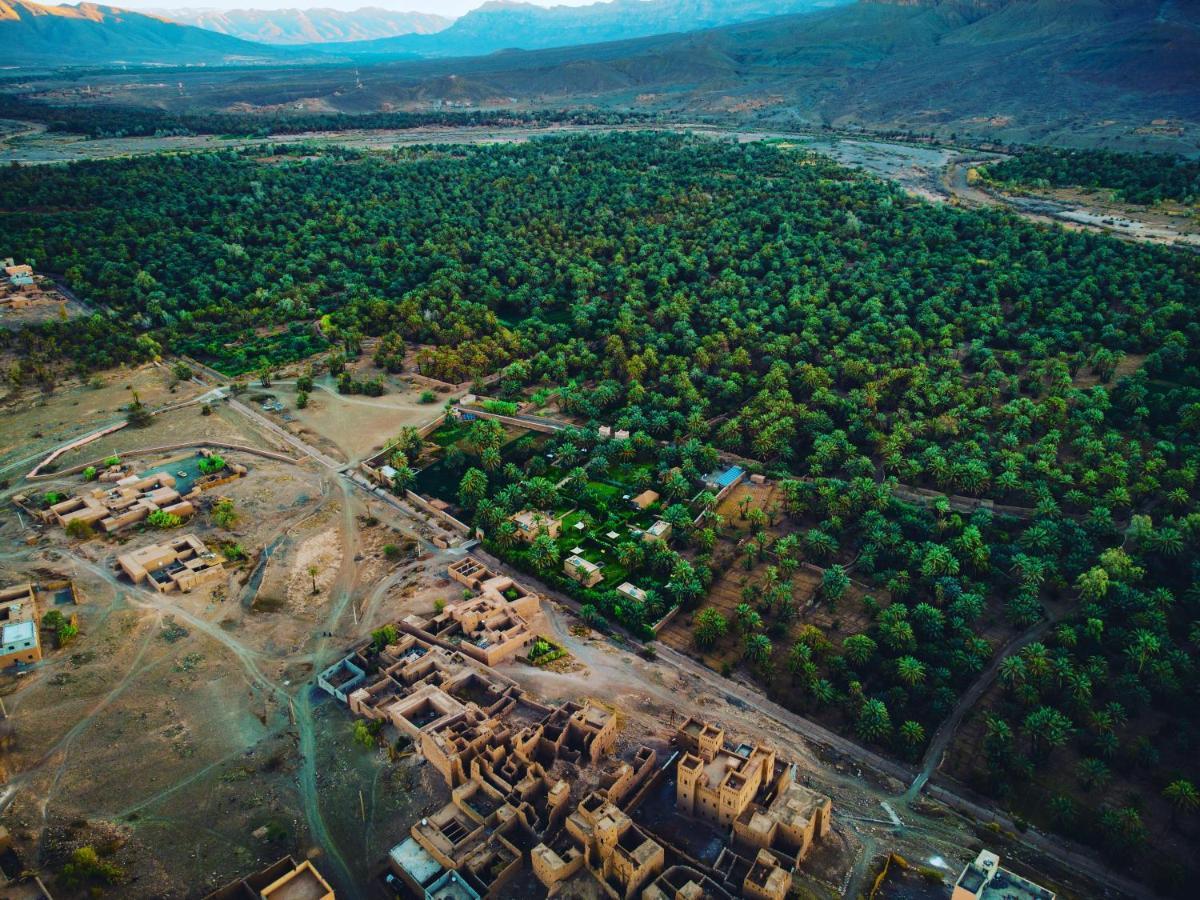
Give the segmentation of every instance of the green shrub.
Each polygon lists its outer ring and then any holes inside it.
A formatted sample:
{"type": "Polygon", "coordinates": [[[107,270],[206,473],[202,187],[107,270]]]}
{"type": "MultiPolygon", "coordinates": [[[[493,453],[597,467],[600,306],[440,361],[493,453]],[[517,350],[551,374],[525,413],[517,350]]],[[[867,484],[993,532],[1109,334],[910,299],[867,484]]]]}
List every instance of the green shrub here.
{"type": "Polygon", "coordinates": [[[498,415],[513,416],[519,411],[519,406],[516,402],[497,400],[487,400],[482,405],[483,409],[498,415]]]}
{"type": "Polygon", "coordinates": [[[151,513],[147,518],[147,523],[153,527],[163,530],[172,529],[178,527],[182,524],[182,518],[179,516],[160,509],[151,513]]]}
{"type": "Polygon", "coordinates": [[[65,528],[66,534],[73,539],[84,540],[90,539],[94,533],[93,526],[88,522],[84,520],[76,518],[69,521],[65,528]]]}
{"type": "Polygon", "coordinates": [[[221,551],[227,560],[233,562],[245,560],[248,555],[243,546],[239,543],[230,541],[221,545],[221,551]]]}
{"type": "Polygon", "coordinates": [[[102,860],[92,846],[84,846],[73,851],[69,862],[62,868],[62,882],[72,888],[94,885],[113,885],[121,881],[125,875],[124,871],[113,863],[102,860]]]}
{"type": "Polygon", "coordinates": [[[220,455],[215,454],[201,458],[198,466],[200,471],[205,474],[212,474],[223,470],[226,466],[226,462],[220,455]]]}

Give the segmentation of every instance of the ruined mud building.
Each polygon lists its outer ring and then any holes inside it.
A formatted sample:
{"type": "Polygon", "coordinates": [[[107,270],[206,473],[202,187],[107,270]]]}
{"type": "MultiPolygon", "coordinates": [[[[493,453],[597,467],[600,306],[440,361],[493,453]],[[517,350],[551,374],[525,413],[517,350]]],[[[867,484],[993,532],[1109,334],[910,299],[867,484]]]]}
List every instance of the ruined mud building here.
{"type": "Polygon", "coordinates": [[[472,898],[545,895],[588,883],[613,898],[746,897],[782,900],[792,888],[792,871],[815,841],[829,832],[830,800],[793,783],[793,770],[764,748],[726,747],[722,731],[690,719],[673,739],[681,748],[664,762],[652,746],[619,746],[616,714],[591,702],[547,705],[528,697],[515,681],[463,654],[408,633],[382,650],[368,644],[322,674],[319,684],[359,716],[386,723],[414,745],[452,791],[449,804],[412,824],[409,835],[389,852],[387,879],[392,888],[416,897],[445,896],[472,898]],[[702,790],[734,791],[727,845],[714,867],[699,863],[633,818],[646,793],[674,777],[689,785],[679,789],[679,815],[691,816],[702,790]],[[709,781],[689,776],[691,759],[702,760],[709,781]],[[694,806],[685,811],[685,795],[694,806]]]}
{"type": "Polygon", "coordinates": [[[450,578],[465,587],[470,596],[448,603],[432,617],[408,616],[398,624],[402,629],[434,644],[457,650],[486,665],[497,665],[532,645],[537,636],[534,624],[540,614],[540,597],[509,577],[493,572],[476,559],[468,556],[449,565],[447,571],[450,578]]]}

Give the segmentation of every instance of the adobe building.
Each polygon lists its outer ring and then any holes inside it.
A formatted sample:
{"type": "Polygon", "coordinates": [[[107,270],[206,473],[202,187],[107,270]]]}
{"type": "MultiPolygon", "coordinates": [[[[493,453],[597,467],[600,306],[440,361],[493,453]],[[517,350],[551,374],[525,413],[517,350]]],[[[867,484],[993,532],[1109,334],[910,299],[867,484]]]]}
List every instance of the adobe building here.
{"type": "MultiPolygon", "coordinates": [[[[681,747],[678,764],[662,764],[655,750],[645,745],[619,747],[617,715],[593,702],[546,705],[525,694],[516,682],[464,652],[408,632],[383,648],[367,643],[319,676],[320,687],[344,701],[354,714],[378,721],[412,744],[450,790],[450,800],[414,821],[386,856],[387,888],[416,896],[489,900],[549,891],[551,895],[596,894],[624,900],[663,900],[747,897],[757,900],[784,900],[792,886],[794,869],[813,841],[829,833],[830,800],[795,783],[793,768],[779,762],[773,750],[746,745],[726,746],[723,730],[691,718],[674,738],[681,747]],[[727,840],[714,864],[697,862],[658,833],[658,813],[642,818],[637,810],[647,797],[664,794],[667,811],[690,804],[686,813],[720,824],[727,840]],[[680,784],[670,786],[672,771],[680,784]]],[[[452,565],[451,578],[478,591],[496,576],[476,560],[465,558],[452,565]]]]}
{"type": "Polygon", "coordinates": [[[630,502],[632,506],[643,511],[660,500],[660,494],[653,490],[648,489],[633,497],[630,502]]]}
{"type": "Polygon", "coordinates": [[[647,600],[648,596],[647,592],[629,582],[625,582],[618,586],[616,590],[618,594],[637,603],[643,603],[647,600]]]}
{"type": "Polygon", "coordinates": [[[665,851],[663,846],[633,822],[631,818],[600,791],[587,796],[566,820],[566,829],[582,849],[583,862],[601,882],[615,889],[622,900],[629,900],[639,895],[640,889],[661,872],[665,865],[665,851]]]}
{"type": "MultiPolygon", "coordinates": [[[[126,465],[118,464],[100,469],[95,480],[111,486],[92,488],[54,504],[43,510],[38,508],[23,494],[13,497],[14,503],[47,524],[56,524],[64,528],[73,521],[79,521],[110,534],[118,532],[140,523],[159,510],[186,519],[195,513],[193,501],[204,492],[246,476],[249,470],[241,464],[225,461],[223,466],[214,472],[199,472],[186,488],[186,495],[181,495],[176,477],[168,472],[159,472],[140,476],[130,473],[126,465]]],[[[218,458],[217,454],[207,449],[201,449],[195,454],[202,459],[218,458]]],[[[179,476],[188,476],[188,471],[180,471],[179,476]]]]}
{"type": "Polygon", "coordinates": [[[686,813],[733,829],[734,845],[757,855],[753,872],[762,888],[750,891],[751,896],[774,897],[774,889],[768,887],[771,875],[761,867],[772,865],[759,851],[765,850],[787,871],[804,861],[814,841],[827,836],[831,828],[831,799],[794,782],[794,767],[779,764],[774,751],[753,745],[726,746],[723,730],[694,718],[687,719],[676,736],[683,751],[677,766],[677,807],[686,813]]]}
{"type": "MultiPolygon", "coordinates": [[[[440,896],[439,891],[454,890],[455,896],[508,897],[515,878],[537,878],[549,887],[586,869],[597,877],[628,886],[630,898],[662,869],[662,847],[637,831],[620,809],[654,773],[657,756],[648,746],[617,753],[617,716],[595,704],[566,702],[552,707],[527,697],[515,682],[459,651],[439,646],[408,632],[383,649],[365,645],[339,666],[345,677],[355,680],[360,669],[374,674],[348,694],[347,705],[355,714],[383,721],[412,742],[452,791],[448,804],[412,824],[407,837],[391,849],[387,862],[391,875],[418,896],[440,896]],[[588,848],[571,836],[567,819],[575,815],[578,834],[594,833],[604,818],[603,834],[588,848]],[[602,805],[609,813],[608,817],[591,815],[602,805]],[[597,797],[581,809],[580,802],[594,793],[597,797]]],[[[486,571],[462,564],[456,575],[473,583],[486,584],[486,571]]],[[[336,697],[341,686],[335,680],[324,688],[336,697]]]]}
{"type": "Polygon", "coordinates": [[[585,587],[591,587],[603,580],[603,573],[601,567],[577,555],[572,555],[565,560],[563,566],[566,575],[585,587]]]}
{"type": "Polygon", "coordinates": [[[429,618],[411,615],[399,623],[403,629],[429,641],[456,649],[489,666],[497,665],[532,645],[537,636],[533,623],[540,617],[541,597],[508,577],[493,572],[477,560],[469,556],[448,565],[449,577],[475,592],[475,596],[447,603],[440,612],[429,618]]]}
{"type": "Polygon", "coordinates": [[[263,870],[233,882],[206,896],[203,900],[336,900],[335,892],[311,861],[296,862],[292,857],[287,856],[263,870]]]}
{"type": "Polygon", "coordinates": [[[1055,900],[1056,894],[1015,873],[1001,867],[999,855],[982,849],[976,859],[965,867],[954,887],[951,900],[1055,900]]]}
{"type": "Polygon", "coordinates": [[[0,589],[0,670],[15,665],[25,665],[37,662],[42,658],[38,621],[36,590],[33,584],[23,584],[0,589]]]}
{"type": "Polygon", "coordinates": [[[193,535],[183,535],[160,544],[153,544],[118,556],[117,562],[126,575],[136,584],[147,582],[161,593],[178,590],[184,593],[224,578],[224,562],[193,535]]]}
{"type": "Polygon", "coordinates": [[[557,539],[561,532],[562,520],[544,512],[533,510],[522,510],[509,517],[516,526],[516,536],[519,541],[530,545],[540,536],[544,534],[553,539],[557,539]]]}
{"type": "MultiPolygon", "coordinates": [[[[73,521],[80,521],[111,534],[123,530],[144,520],[158,509],[184,519],[194,515],[194,507],[190,501],[183,499],[177,490],[175,477],[167,473],[157,473],[146,477],[130,476],[122,478],[109,488],[97,488],[54,504],[40,514],[44,522],[65,527],[73,521]]],[[[19,501],[25,498],[13,498],[19,501]]]]}
{"type": "Polygon", "coordinates": [[[728,892],[712,878],[691,866],[675,865],[667,869],[651,884],[642,892],[642,900],[733,900],[734,895],[728,892]]]}
{"type": "Polygon", "coordinates": [[[658,519],[647,529],[642,534],[642,540],[645,542],[665,542],[671,537],[672,531],[672,526],[664,520],[658,519]]]}

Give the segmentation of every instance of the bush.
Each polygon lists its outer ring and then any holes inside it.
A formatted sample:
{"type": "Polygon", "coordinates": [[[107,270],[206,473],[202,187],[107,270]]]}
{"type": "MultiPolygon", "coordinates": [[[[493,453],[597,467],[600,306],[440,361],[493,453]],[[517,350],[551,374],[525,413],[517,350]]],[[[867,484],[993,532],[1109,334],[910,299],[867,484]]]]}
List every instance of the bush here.
{"type": "Polygon", "coordinates": [[[226,466],[226,462],[220,455],[215,454],[201,458],[198,466],[200,471],[205,474],[211,474],[222,471],[226,466]]]}
{"type": "Polygon", "coordinates": [[[240,543],[234,542],[227,542],[221,545],[221,551],[227,560],[233,562],[245,560],[248,555],[245,549],[240,543]]]}
{"type": "Polygon", "coordinates": [[[178,527],[182,524],[182,520],[180,516],[159,509],[151,513],[147,518],[147,523],[153,527],[163,530],[172,529],[178,527]]]}
{"type": "Polygon", "coordinates": [[[88,466],[83,471],[83,475],[86,481],[94,481],[98,476],[98,472],[95,466],[88,466]]]}
{"type": "Polygon", "coordinates": [[[297,393],[296,404],[297,409],[305,409],[308,405],[309,396],[307,392],[301,391],[297,393]]]}
{"type": "Polygon", "coordinates": [[[390,543],[385,545],[382,549],[384,557],[390,561],[395,561],[401,558],[402,554],[401,547],[390,543]]]}
{"type": "Polygon", "coordinates": [[[221,498],[214,506],[212,512],[212,521],[219,527],[226,529],[232,528],[238,521],[239,515],[232,500],[228,498],[221,498]]]}
{"type": "Polygon", "coordinates": [[[419,402],[422,404],[431,404],[435,402],[437,398],[435,393],[431,390],[426,389],[419,395],[419,402]]]}
{"type": "Polygon", "coordinates": [[[107,467],[115,466],[120,464],[120,460],[119,456],[113,455],[103,460],[103,465],[107,467]]]}
{"type": "Polygon", "coordinates": [[[69,521],[65,528],[66,534],[71,538],[81,540],[85,540],[90,539],[94,533],[93,525],[84,520],[76,518],[69,521]]]}
{"type": "Polygon", "coordinates": [[[360,719],[355,721],[353,728],[354,742],[367,749],[374,749],[377,742],[378,728],[382,723],[378,721],[366,722],[368,721],[360,719]]]}
{"type": "Polygon", "coordinates": [[[519,406],[516,402],[496,400],[487,400],[481,405],[485,410],[500,415],[511,416],[516,414],[519,410],[519,406]]]}
{"type": "Polygon", "coordinates": [[[124,878],[124,871],[115,864],[101,860],[94,848],[89,845],[75,849],[71,856],[71,861],[64,866],[62,872],[62,881],[69,887],[75,888],[91,884],[104,885],[114,885],[124,878]]]}
{"type": "Polygon", "coordinates": [[[399,632],[394,625],[389,624],[375,630],[371,634],[373,644],[376,650],[381,650],[390,644],[395,643],[399,636],[399,632]]]}
{"type": "Polygon", "coordinates": [[[72,642],[79,632],[78,626],[70,622],[64,622],[56,629],[56,641],[59,648],[65,647],[72,642]]]}

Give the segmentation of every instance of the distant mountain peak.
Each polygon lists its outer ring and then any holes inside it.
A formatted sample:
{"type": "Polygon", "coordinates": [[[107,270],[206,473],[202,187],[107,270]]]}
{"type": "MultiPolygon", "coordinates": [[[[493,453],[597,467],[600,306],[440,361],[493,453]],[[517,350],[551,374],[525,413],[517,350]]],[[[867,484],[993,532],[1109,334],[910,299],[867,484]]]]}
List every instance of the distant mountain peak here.
{"type": "Polygon", "coordinates": [[[280,52],[272,48],[170,21],[158,15],[127,10],[103,4],[84,3],[74,6],[48,6],[28,0],[0,0],[0,46],[4,47],[4,61],[19,64],[45,64],[48,60],[60,65],[65,58],[75,65],[97,65],[120,63],[168,65],[279,60],[280,52]]]}
{"type": "Polygon", "coordinates": [[[365,41],[414,34],[433,34],[451,25],[453,20],[436,14],[396,10],[377,6],[366,5],[353,11],[322,7],[273,9],[242,8],[226,10],[207,8],[166,8],[156,10],[169,20],[244,39],[271,44],[319,44],[331,42],[365,41]]]}

